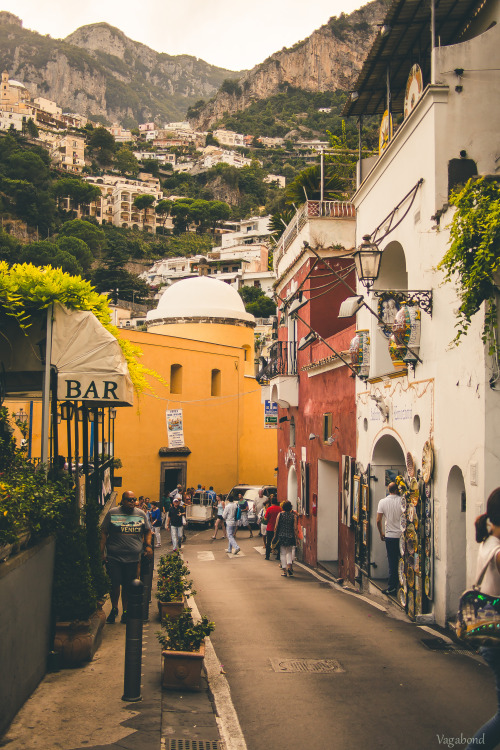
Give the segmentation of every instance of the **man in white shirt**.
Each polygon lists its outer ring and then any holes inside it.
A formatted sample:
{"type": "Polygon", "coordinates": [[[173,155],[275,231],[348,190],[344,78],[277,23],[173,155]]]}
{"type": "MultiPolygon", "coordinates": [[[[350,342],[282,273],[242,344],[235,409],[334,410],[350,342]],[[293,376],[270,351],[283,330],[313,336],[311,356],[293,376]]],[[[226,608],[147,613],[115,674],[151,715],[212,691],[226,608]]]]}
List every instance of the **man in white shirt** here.
{"type": "Polygon", "coordinates": [[[223,518],[226,524],[226,530],[228,541],[228,547],[225,551],[229,553],[233,552],[236,556],[239,553],[240,549],[234,537],[237,526],[236,514],[237,508],[236,500],[233,496],[229,502],[226,501],[226,505],[223,512],[223,518]]]}
{"type": "Polygon", "coordinates": [[[389,494],[379,502],[377,510],[377,517],[376,521],[382,542],[385,541],[388,560],[389,570],[388,587],[382,592],[390,595],[394,595],[397,589],[398,577],[399,541],[401,534],[401,498],[398,493],[398,489],[395,482],[391,482],[388,487],[389,494]],[[385,520],[385,533],[382,528],[382,523],[383,517],[385,520]]]}

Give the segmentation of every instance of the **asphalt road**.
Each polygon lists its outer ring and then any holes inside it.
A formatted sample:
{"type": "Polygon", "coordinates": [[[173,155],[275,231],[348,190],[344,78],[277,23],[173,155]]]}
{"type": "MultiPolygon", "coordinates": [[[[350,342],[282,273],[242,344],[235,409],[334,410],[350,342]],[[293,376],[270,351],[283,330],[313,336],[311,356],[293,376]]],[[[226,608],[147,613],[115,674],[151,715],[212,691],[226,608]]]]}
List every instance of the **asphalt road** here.
{"type": "MultiPolygon", "coordinates": [[[[195,582],[197,608],[217,623],[211,638],[218,658],[225,671],[248,750],[349,750],[355,749],[422,750],[450,746],[449,738],[471,737],[484,720],[493,714],[496,708],[492,675],[479,659],[455,653],[429,651],[421,641],[432,636],[404,618],[395,610],[384,612],[365,601],[318,580],[309,570],[296,566],[295,578],[282,578],[276,561],[266,561],[256,548],[262,544],[256,533],[252,540],[244,530],[238,538],[242,553],[231,557],[225,553],[226,540],[211,541],[212,530],[190,532],[183,553],[195,582]],[[317,671],[336,664],[341,671],[317,671]],[[295,671],[275,671],[284,668],[295,671]]],[[[467,743],[455,741],[455,747],[465,747],[467,743]]]]}

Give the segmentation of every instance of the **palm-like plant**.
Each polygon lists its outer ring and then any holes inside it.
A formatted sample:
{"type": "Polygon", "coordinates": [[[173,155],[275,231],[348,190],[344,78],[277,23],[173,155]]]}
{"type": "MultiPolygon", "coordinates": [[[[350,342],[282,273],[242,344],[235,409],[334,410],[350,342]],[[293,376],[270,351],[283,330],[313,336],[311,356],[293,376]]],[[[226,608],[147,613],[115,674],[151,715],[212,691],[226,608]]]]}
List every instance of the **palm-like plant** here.
{"type": "MultiPolygon", "coordinates": [[[[321,196],[321,174],[320,165],[313,165],[300,172],[297,176],[287,187],[285,193],[285,198],[287,205],[299,205],[308,200],[320,200],[321,196]]],[[[335,165],[326,163],[324,167],[323,190],[323,199],[328,201],[337,200],[345,200],[348,196],[349,185],[347,180],[341,177],[337,172],[335,165]]]]}

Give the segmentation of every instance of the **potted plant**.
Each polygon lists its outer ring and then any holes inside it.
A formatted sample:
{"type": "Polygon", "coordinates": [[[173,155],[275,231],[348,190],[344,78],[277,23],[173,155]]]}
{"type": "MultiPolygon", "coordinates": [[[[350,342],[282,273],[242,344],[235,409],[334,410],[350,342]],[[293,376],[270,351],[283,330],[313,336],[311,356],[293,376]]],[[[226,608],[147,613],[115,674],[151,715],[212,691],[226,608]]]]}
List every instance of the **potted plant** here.
{"type": "Polygon", "coordinates": [[[158,607],[161,621],[167,615],[170,617],[178,617],[184,609],[186,600],[185,594],[188,592],[195,593],[192,589],[192,581],[186,578],[190,572],[179,553],[176,552],[170,555],[161,556],[158,566],[157,592],[156,596],[158,600],[158,607]]]}
{"type": "Polygon", "coordinates": [[[157,633],[158,639],[163,648],[162,653],[162,687],[171,690],[181,689],[188,690],[200,690],[201,671],[205,652],[204,640],[215,628],[214,622],[209,621],[208,617],[203,616],[196,624],[193,620],[190,608],[185,608],[177,618],[165,617],[162,621],[162,630],[157,633]]]}

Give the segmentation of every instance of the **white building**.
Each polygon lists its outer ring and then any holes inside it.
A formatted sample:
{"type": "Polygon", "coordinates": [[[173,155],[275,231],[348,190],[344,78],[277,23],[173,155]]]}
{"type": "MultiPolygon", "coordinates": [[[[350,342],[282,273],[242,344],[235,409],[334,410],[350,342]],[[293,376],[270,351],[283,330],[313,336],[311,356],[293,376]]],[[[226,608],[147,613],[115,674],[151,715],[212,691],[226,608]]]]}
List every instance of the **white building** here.
{"type": "Polygon", "coordinates": [[[210,146],[205,151],[203,156],[198,162],[196,167],[198,171],[204,171],[220,163],[228,164],[237,168],[240,168],[251,165],[252,160],[245,157],[240,154],[230,150],[222,149],[216,147],[210,146]]]}
{"type": "Polygon", "coordinates": [[[98,186],[101,191],[101,198],[90,204],[89,214],[101,224],[107,222],[119,227],[138,229],[155,233],[158,226],[163,226],[163,220],[156,214],[153,206],[145,210],[138,210],[133,204],[135,198],[142,194],[153,195],[156,203],[164,198],[159,180],[142,173],[135,179],[126,179],[122,177],[111,175],[105,175],[97,177],[91,176],[84,178],[89,182],[98,186]]]}
{"type": "Polygon", "coordinates": [[[212,132],[214,137],[218,142],[222,146],[241,147],[245,147],[245,135],[237,133],[223,129],[218,129],[212,132]]]}
{"type": "Polygon", "coordinates": [[[147,159],[155,160],[162,164],[166,164],[167,163],[175,165],[176,161],[176,156],[174,153],[153,151],[133,151],[134,155],[138,161],[149,160],[147,159]]]}
{"type": "Polygon", "coordinates": [[[454,209],[449,206],[451,190],[474,174],[497,174],[500,145],[498,124],[500,117],[500,3],[487,0],[474,16],[475,6],[462,4],[447,7],[438,18],[440,43],[430,52],[430,9],[424,2],[391,4],[384,22],[390,33],[377,37],[358,80],[357,93],[345,107],[344,115],[382,115],[387,103],[380,93],[386,84],[386,71],[396,47],[401,53],[397,65],[390,68],[392,112],[406,115],[391,140],[382,126],[380,155],[360,164],[358,188],[353,198],[357,213],[356,246],[366,234],[382,251],[380,273],[369,294],[359,286],[370,308],[385,316],[407,301],[416,305],[421,317],[421,341],[414,370],[409,363],[411,352],[396,366],[389,355],[388,339],[376,318],[364,307],[358,312],[357,328],[369,335],[370,365],[366,382],[357,379],[358,473],[370,483],[368,551],[359,561],[359,572],[368,588],[385,580],[387,570],[386,553],[376,529],[376,507],[394,473],[417,472],[416,501],[412,531],[405,530],[398,599],[411,617],[430,612],[441,626],[455,616],[460,595],[475,579],[478,546],[474,537],[474,518],[484,510],[487,496],[500,482],[500,408],[498,356],[490,356],[481,339],[485,309],[477,313],[459,347],[451,347],[459,302],[454,284],[443,283],[443,274],[435,269],[450,245],[449,227],[454,209]],[[417,71],[412,50],[426,50],[418,60],[423,70],[417,71]],[[418,481],[419,473],[430,478],[427,484],[418,481]]]}
{"type": "Polygon", "coordinates": [[[28,116],[19,112],[12,112],[0,110],[0,130],[8,130],[12,128],[17,131],[21,132],[23,128],[23,124],[29,119],[28,116]]]}
{"type": "Polygon", "coordinates": [[[62,108],[57,105],[56,102],[47,99],[43,97],[36,97],[33,101],[33,103],[36,108],[54,116],[54,117],[58,117],[62,115],[62,108]]]}

